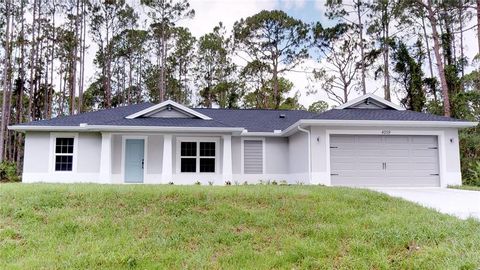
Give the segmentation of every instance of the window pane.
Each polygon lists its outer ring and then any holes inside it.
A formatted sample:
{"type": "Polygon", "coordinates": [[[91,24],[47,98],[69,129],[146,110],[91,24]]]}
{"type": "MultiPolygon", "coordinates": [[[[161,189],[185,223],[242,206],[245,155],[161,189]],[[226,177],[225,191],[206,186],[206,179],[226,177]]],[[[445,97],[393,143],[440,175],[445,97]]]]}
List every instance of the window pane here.
{"type": "Polygon", "coordinates": [[[74,156],[56,156],[55,159],[55,170],[58,171],[72,171],[73,157],[74,156]]]}
{"type": "Polygon", "coordinates": [[[181,172],[196,172],[196,158],[182,158],[181,161],[181,172]]]}
{"type": "Polygon", "coordinates": [[[55,153],[68,154],[73,154],[73,152],[74,138],[56,138],[56,142],[55,153]]]}
{"type": "Polygon", "coordinates": [[[200,142],[200,156],[215,156],[215,142],[200,142]]]}
{"type": "Polygon", "coordinates": [[[196,156],[197,149],[197,143],[195,142],[181,142],[181,156],[196,156]]]}
{"type": "Polygon", "coordinates": [[[201,158],[200,161],[200,172],[215,172],[215,159],[213,158],[201,158]]]}

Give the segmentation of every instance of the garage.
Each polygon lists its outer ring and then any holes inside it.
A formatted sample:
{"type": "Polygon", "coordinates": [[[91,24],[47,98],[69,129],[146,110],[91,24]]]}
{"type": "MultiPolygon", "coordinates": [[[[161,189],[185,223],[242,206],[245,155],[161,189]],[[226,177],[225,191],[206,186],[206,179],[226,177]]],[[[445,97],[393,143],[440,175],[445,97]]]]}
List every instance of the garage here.
{"type": "Polygon", "coordinates": [[[440,186],[438,144],[438,140],[436,136],[364,135],[330,135],[330,162],[331,182],[333,186],[381,187],[435,187],[440,186]]]}

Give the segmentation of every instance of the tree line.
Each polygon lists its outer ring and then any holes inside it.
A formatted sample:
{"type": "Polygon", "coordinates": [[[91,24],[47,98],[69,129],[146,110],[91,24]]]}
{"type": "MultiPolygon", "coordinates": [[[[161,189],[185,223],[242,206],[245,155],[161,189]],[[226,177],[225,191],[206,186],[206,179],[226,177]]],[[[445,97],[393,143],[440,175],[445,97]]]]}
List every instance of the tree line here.
{"type": "MultiPolygon", "coordinates": [[[[355,93],[366,93],[380,89],[386,100],[398,99],[408,109],[473,120],[480,118],[480,97],[479,51],[476,58],[467,58],[466,48],[480,47],[480,0],[375,0],[326,0],[324,16],[331,22],[307,23],[279,10],[263,11],[246,18],[239,18],[230,31],[220,22],[211,31],[198,38],[179,23],[195,18],[195,12],[187,0],[0,0],[0,39],[2,44],[1,91],[0,161],[13,161],[21,165],[23,142],[22,134],[8,131],[8,125],[148,101],[159,102],[169,99],[192,106],[232,108],[305,109],[299,102],[299,92],[293,92],[296,86],[286,78],[289,72],[301,72],[311,84],[307,95],[323,91],[333,104],[344,104],[355,93]],[[465,34],[477,30],[477,41],[466,40],[465,34]],[[95,51],[93,64],[86,61],[86,54],[95,51]],[[307,63],[316,63],[316,67],[309,67],[307,63]],[[91,79],[85,76],[93,72],[91,79]]],[[[468,174],[479,158],[479,128],[462,132],[462,162],[468,174]]],[[[314,111],[322,111],[328,108],[328,103],[318,99],[308,109],[314,111]]]]}

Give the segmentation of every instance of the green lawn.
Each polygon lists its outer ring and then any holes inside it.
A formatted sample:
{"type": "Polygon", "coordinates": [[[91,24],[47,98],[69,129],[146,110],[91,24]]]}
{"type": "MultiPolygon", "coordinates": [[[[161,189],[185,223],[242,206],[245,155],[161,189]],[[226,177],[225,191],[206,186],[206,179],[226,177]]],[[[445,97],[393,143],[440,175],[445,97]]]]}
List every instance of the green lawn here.
{"type": "Polygon", "coordinates": [[[449,186],[449,188],[457,189],[468,190],[480,191],[480,186],[473,186],[464,185],[460,186],[449,186]]]}
{"type": "Polygon", "coordinates": [[[215,187],[206,186],[88,185],[4,184],[0,187],[0,269],[120,269],[124,268],[153,269],[305,269],[339,269],[478,269],[480,265],[480,223],[472,219],[464,221],[426,209],[408,202],[370,191],[312,186],[237,186],[215,187]]]}

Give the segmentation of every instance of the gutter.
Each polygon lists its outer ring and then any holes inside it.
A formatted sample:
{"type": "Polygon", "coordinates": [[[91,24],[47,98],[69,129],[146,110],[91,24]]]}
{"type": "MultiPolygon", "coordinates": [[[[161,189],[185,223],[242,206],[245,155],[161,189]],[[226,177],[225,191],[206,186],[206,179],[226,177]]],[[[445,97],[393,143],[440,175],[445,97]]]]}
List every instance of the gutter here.
{"type": "Polygon", "coordinates": [[[81,124],[77,126],[33,126],[23,125],[8,126],[8,130],[23,131],[94,131],[96,132],[101,131],[120,132],[131,131],[135,132],[146,131],[175,132],[231,132],[240,133],[244,130],[243,128],[229,127],[222,128],[216,127],[177,127],[165,126],[161,127],[157,126],[127,126],[93,125],[81,124]]]}
{"type": "Polygon", "coordinates": [[[303,119],[296,122],[287,128],[281,131],[276,129],[274,132],[249,132],[245,129],[240,127],[189,127],[167,126],[125,126],[103,125],[95,125],[81,124],[77,126],[42,126],[20,125],[8,126],[8,129],[21,132],[30,131],[117,131],[121,132],[126,131],[133,131],[137,132],[146,131],[173,132],[232,132],[237,133],[242,136],[286,137],[298,130],[302,130],[301,125],[318,126],[328,126],[371,127],[408,127],[453,128],[465,128],[478,126],[479,122],[455,121],[456,122],[442,121],[410,121],[388,120],[333,120],[311,119],[303,119]]]}
{"type": "Polygon", "coordinates": [[[298,127],[297,125],[297,129],[302,132],[306,133],[308,136],[308,171],[309,185],[312,181],[312,172],[311,153],[311,132],[308,130],[303,128],[299,125],[298,127]]]}
{"type": "Polygon", "coordinates": [[[304,125],[315,126],[332,126],[365,127],[411,127],[446,128],[465,128],[478,126],[479,122],[455,121],[411,121],[389,120],[334,120],[312,119],[301,119],[284,130],[282,131],[281,135],[288,136],[297,130],[297,127],[304,125]]]}

